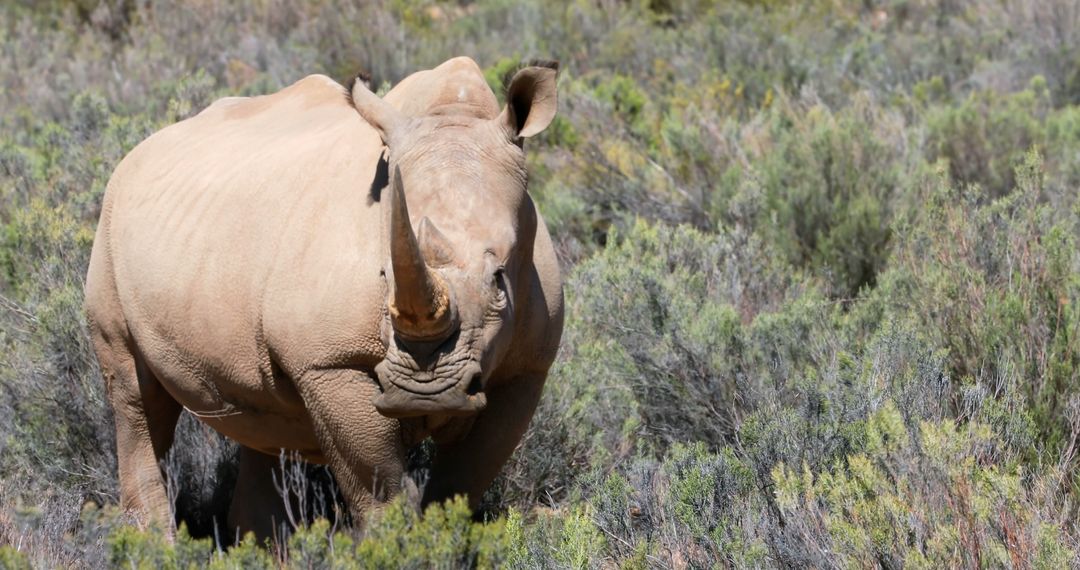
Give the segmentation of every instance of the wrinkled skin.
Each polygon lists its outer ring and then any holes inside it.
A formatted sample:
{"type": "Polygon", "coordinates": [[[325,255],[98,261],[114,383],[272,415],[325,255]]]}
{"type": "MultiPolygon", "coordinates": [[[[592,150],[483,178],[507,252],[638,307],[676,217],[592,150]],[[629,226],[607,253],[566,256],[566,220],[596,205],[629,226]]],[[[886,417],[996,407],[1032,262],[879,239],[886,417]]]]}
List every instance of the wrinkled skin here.
{"type": "Polygon", "coordinates": [[[122,504],[143,520],[171,526],[171,515],[159,462],[168,450],[181,408],[244,446],[230,523],[266,537],[282,517],[269,474],[280,449],[294,450],[310,461],[328,463],[357,519],[402,490],[405,449],[430,435],[438,444],[431,477],[422,494],[425,503],[464,493],[474,506],[520,440],[537,403],[562,330],[562,283],[549,235],[527,192],[522,140],[545,129],[555,115],[555,69],[526,67],[512,79],[506,108],[500,110],[477,65],[465,57],[406,78],[381,100],[358,82],[350,93],[327,77],[311,76],[267,97],[221,99],[199,115],[158,132],[136,147],[116,168],[106,193],[86,283],[86,311],[115,414],[122,504]]]}

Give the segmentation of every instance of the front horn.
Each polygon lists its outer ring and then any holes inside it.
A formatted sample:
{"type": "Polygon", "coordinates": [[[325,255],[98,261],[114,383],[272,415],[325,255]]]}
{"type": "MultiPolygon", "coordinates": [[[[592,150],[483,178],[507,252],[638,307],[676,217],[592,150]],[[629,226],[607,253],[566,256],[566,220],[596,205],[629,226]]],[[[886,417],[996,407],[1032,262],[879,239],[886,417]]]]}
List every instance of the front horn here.
{"type": "Polygon", "coordinates": [[[442,278],[427,266],[411,225],[400,170],[395,167],[390,194],[390,252],[394,286],[389,308],[392,325],[397,333],[408,340],[428,340],[441,337],[450,331],[451,323],[450,299],[446,285],[442,278]]]}

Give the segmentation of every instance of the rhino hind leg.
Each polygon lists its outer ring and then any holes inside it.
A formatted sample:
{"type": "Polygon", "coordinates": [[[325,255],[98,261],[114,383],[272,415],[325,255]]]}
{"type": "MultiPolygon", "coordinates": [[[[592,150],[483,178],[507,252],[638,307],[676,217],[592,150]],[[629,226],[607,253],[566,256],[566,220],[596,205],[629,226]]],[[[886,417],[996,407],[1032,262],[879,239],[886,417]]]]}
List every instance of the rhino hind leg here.
{"type": "Polygon", "coordinates": [[[238,530],[240,536],[252,531],[260,542],[268,538],[275,539],[284,537],[291,528],[284,526],[288,521],[288,514],[284,505],[285,498],[278,489],[283,476],[279,457],[269,455],[241,446],[238,474],[235,489],[228,513],[228,525],[231,530],[238,530]]]}
{"type": "Polygon", "coordinates": [[[122,507],[136,516],[142,524],[154,524],[170,533],[174,525],[171,503],[166,490],[165,476],[162,470],[162,461],[171,446],[181,407],[167,392],[141,359],[130,341],[109,343],[99,331],[95,336],[95,346],[114,413],[121,501],[122,507]]]}

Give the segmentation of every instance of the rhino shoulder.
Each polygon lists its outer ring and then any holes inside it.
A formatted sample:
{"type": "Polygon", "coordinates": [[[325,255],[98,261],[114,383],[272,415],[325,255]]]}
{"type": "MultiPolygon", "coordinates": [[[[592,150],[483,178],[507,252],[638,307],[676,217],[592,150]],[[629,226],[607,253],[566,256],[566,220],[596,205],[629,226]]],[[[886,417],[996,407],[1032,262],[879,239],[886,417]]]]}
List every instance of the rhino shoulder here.
{"type": "Polygon", "coordinates": [[[251,97],[241,97],[233,96],[220,98],[197,115],[203,119],[241,119],[253,117],[267,111],[291,108],[306,110],[318,107],[338,107],[351,110],[346,88],[326,75],[311,74],[280,90],[270,94],[251,97]]]}
{"type": "Polygon", "coordinates": [[[282,91],[282,93],[294,91],[307,95],[314,95],[333,98],[337,102],[347,103],[349,93],[347,88],[328,76],[321,74],[311,74],[297,81],[282,91]]]}

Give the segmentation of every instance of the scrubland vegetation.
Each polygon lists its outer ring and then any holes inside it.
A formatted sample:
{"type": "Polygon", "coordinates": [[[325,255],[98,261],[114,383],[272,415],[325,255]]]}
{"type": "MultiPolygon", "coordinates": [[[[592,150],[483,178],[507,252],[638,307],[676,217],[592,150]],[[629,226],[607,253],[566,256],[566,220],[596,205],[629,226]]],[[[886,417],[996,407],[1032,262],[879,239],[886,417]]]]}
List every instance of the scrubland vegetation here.
{"type": "MultiPolygon", "coordinates": [[[[1080,566],[1080,250],[1080,4],[1072,0],[700,0],[512,2],[508,0],[262,1],[53,0],[5,2],[0,13],[0,567],[106,566],[142,567],[537,568],[871,567],[1058,568],[1080,566]],[[460,500],[419,513],[399,500],[358,530],[317,518],[268,550],[214,534],[234,471],[235,447],[187,417],[168,467],[185,527],[173,545],[159,532],[137,530],[119,513],[112,423],[81,312],[82,283],[105,182],[122,155],[154,130],[191,115],[219,96],[264,94],[316,71],[344,80],[364,68],[380,86],[456,55],[473,56],[494,84],[520,60],[536,57],[560,59],[560,115],[550,129],[528,145],[532,192],[552,231],[566,271],[567,322],[563,348],[530,431],[474,519],[460,500]]],[[[423,449],[415,454],[415,474],[423,475],[423,449]]]]}

